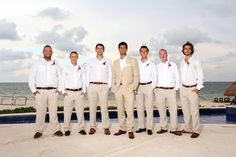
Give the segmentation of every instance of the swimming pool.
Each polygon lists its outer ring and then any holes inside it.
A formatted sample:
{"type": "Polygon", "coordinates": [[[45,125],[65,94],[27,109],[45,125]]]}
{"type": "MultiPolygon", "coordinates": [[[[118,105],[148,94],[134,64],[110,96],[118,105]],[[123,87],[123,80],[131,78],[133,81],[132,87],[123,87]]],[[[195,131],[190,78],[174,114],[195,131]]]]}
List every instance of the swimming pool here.
{"type": "MultiPolygon", "coordinates": [[[[227,121],[226,118],[226,109],[224,108],[219,108],[215,109],[200,109],[200,119],[202,124],[236,124],[236,122],[227,121]]],[[[3,115],[0,116],[0,124],[10,124],[29,123],[35,123],[35,113],[31,113],[29,114],[25,114],[3,115]]],[[[112,122],[116,123],[118,122],[117,115],[117,111],[113,110],[112,110],[110,111],[109,112],[109,116],[112,122]]],[[[154,110],[154,123],[159,123],[159,115],[157,110],[154,110]]],[[[178,110],[178,121],[179,123],[183,123],[183,118],[182,111],[180,110],[178,110]]],[[[58,112],[58,118],[60,123],[63,123],[64,115],[63,117],[63,112],[58,112]]],[[[86,123],[88,123],[89,119],[89,112],[84,112],[84,115],[86,123]]],[[[72,122],[77,122],[76,114],[73,111],[72,118],[72,122]]],[[[100,122],[101,120],[101,113],[99,112],[97,112],[97,121],[100,122]]],[[[136,122],[137,120],[137,112],[135,110],[134,114],[136,122]]],[[[47,123],[49,121],[49,117],[47,114],[45,122],[46,121],[47,123]]],[[[168,112],[167,115],[169,116],[168,112]]]]}

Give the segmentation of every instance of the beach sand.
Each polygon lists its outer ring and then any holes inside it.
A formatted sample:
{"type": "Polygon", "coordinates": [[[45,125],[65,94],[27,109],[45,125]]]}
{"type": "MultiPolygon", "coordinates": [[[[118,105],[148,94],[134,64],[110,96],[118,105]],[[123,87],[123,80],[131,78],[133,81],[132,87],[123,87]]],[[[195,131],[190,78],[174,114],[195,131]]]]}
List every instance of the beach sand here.
{"type": "MultiPolygon", "coordinates": [[[[2,157],[58,157],[120,157],[154,157],[158,156],[163,157],[174,157],[172,156],[185,157],[189,156],[194,157],[235,157],[236,151],[236,125],[224,124],[206,124],[202,125],[202,132],[198,139],[191,139],[189,134],[185,134],[182,136],[178,136],[168,133],[160,135],[154,133],[151,137],[145,133],[139,134],[135,134],[135,140],[128,139],[127,134],[117,137],[112,135],[108,136],[103,134],[101,127],[101,123],[99,123],[97,132],[93,135],[89,135],[83,136],[78,134],[76,130],[76,123],[73,123],[72,131],[72,135],[68,137],[54,137],[49,127],[47,127],[41,139],[33,139],[34,129],[34,124],[14,124],[0,125],[0,153],[2,157]]],[[[118,130],[118,124],[113,122],[111,131],[113,133],[118,130]]],[[[159,126],[155,124],[155,132],[159,126]]]]}

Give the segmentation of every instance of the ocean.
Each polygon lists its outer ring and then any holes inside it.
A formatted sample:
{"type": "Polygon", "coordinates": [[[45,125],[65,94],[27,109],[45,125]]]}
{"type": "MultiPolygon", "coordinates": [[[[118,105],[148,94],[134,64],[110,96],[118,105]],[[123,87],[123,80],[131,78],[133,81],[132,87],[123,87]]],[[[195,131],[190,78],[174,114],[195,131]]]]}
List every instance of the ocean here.
{"type": "MultiPolygon", "coordinates": [[[[201,99],[212,101],[215,97],[223,97],[225,89],[230,86],[233,82],[206,82],[204,83],[204,87],[201,91],[200,95],[201,99]]],[[[0,83],[0,97],[3,96],[25,96],[30,99],[34,97],[29,88],[27,83],[0,83]]],[[[113,93],[110,92],[109,95],[109,99],[114,99],[114,97],[113,93]]],[[[59,98],[59,99],[63,99],[61,95],[59,98]]]]}

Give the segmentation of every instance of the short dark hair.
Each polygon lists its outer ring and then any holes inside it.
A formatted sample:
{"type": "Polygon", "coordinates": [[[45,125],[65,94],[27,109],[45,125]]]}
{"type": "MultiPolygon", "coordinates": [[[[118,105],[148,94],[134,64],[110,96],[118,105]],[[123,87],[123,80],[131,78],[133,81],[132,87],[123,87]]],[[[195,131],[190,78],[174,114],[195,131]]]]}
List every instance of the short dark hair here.
{"type": "Polygon", "coordinates": [[[95,48],[96,50],[98,46],[104,47],[103,48],[104,51],[105,49],[105,48],[103,44],[101,43],[97,43],[99,44],[96,44],[95,48]]]}
{"type": "Polygon", "coordinates": [[[149,48],[145,45],[143,45],[141,46],[139,51],[141,51],[141,49],[146,49],[147,51],[148,52],[149,52],[149,48]]]}
{"type": "Polygon", "coordinates": [[[194,48],[193,44],[188,41],[183,45],[182,49],[183,55],[184,53],[184,47],[186,46],[190,46],[192,51],[191,55],[192,54],[194,53],[194,48]]]}
{"type": "Polygon", "coordinates": [[[163,48],[162,47],[159,51],[160,54],[161,51],[165,51],[167,54],[167,50],[163,48]]]}
{"type": "Polygon", "coordinates": [[[126,49],[128,49],[128,44],[127,43],[123,41],[124,42],[120,42],[118,45],[118,49],[119,48],[123,45],[125,45],[126,49]]]}
{"type": "Polygon", "coordinates": [[[74,51],[70,52],[70,58],[72,54],[76,54],[78,58],[78,52],[74,51]]]}
{"type": "Polygon", "coordinates": [[[46,48],[50,48],[51,49],[53,48],[49,45],[45,45],[43,48],[43,53],[45,49],[46,48]]]}

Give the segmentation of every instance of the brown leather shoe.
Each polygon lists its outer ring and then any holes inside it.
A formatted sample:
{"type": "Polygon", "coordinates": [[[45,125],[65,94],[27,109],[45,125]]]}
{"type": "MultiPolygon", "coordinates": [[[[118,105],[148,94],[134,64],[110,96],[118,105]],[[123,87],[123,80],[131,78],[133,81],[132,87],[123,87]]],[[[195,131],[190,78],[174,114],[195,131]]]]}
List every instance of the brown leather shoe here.
{"type": "Polygon", "coordinates": [[[181,131],[184,135],[185,133],[192,134],[192,132],[187,131],[183,130],[181,131]]]}
{"type": "Polygon", "coordinates": [[[106,135],[110,135],[111,133],[109,129],[110,128],[105,128],[104,131],[105,136],[106,135]]]}
{"type": "Polygon", "coordinates": [[[59,137],[63,136],[63,133],[59,130],[55,132],[54,135],[54,136],[58,136],[59,137]]]}
{"type": "Polygon", "coordinates": [[[161,129],[158,131],[157,130],[157,134],[162,134],[166,132],[167,132],[167,130],[161,129]]]}
{"type": "Polygon", "coordinates": [[[181,133],[183,132],[179,131],[175,130],[177,131],[171,131],[169,132],[175,135],[180,136],[183,134],[181,133]]]}
{"type": "Polygon", "coordinates": [[[146,132],[146,128],[138,128],[140,129],[136,130],[136,133],[146,132]]]}
{"type": "Polygon", "coordinates": [[[147,132],[148,135],[152,135],[153,133],[151,129],[148,129],[147,132]]]}
{"type": "Polygon", "coordinates": [[[89,135],[91,135],[95,133],[97,131],[93,128],[90,128],[89,135]]]}
{"type": "Polygon", "coordinates": [[[34,139],[37,139],[42,136],[42,133],[38,132],[36,132],[34,136],[34,139]]]}
{"type": "Polygon", "coordinates": [[[65,132],[65,136],[70,136],[71,132],[72,131],[68,130],[65,132]]]}
{"type": "Polygon", "coordinates": [[[79,134],[84,135],[86,135],[87,134],[85,130],[81,130],[80,129],[79,134]]]}
{"type": "Polygon", "coordinates": [[[113,134],[116,136],[120,136],[118,135],[126,134],[126,131],[120,130],[116,133],[113,134]]]}
{"type": "Polygon", "coordinates": [[[193,138],[197,138],[200,134],[196,133],[193,132],[191,136],[189,137],[193,138]]]}
{"type": "Polygon", "coordinates": [[[134,139],[135,137],[134,138],[134,133],[133,132],[129,132],[128,135],[128,136],[130,139],[134,139]]]}

